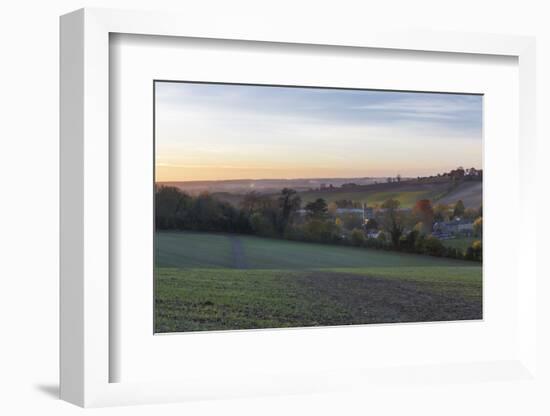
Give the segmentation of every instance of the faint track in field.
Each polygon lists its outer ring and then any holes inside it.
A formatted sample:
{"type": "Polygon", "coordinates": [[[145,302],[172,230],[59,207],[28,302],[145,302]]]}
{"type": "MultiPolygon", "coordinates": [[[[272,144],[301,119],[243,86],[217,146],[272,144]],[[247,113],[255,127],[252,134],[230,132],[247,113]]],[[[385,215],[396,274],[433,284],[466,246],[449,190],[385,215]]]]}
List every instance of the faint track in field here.
{"type": "Polygon", "coordinates": [[[231,248],[234,266],[234,268],[239,269],[248,269],[248,261],[247,263],[244,247],[242,241],[239,237],[234,235],[231,235],[228,237],[231,244],[231,248]]]}

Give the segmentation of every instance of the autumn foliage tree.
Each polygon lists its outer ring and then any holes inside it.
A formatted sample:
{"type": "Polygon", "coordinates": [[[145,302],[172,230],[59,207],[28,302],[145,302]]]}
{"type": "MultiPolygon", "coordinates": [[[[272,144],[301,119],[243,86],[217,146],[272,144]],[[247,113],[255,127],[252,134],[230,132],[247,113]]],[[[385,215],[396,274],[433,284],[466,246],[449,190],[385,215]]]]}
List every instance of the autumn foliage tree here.
{"type": "Polygon", "coordinates": [[[473,226],[474,235],[478,237],[482,237],[482,225],[483,221],[481,216],[474,221],[473,226]]]}
{"type": "Polygon", "coordinates": [[[446,204],[440,203],[435,206],[433,210],[434,216],[433,220],[437,222],[440,222],[447,221],[449,217],[449,206],[446,204]]]}
{"type": "Polygon", "coordinates": [[[426,233],[426,234],[430,233],[433,225],[434,217],[434,211],[431,204],[430,200],[426,199],[422,199],[417,201],[413,209],[413,214],[416,218],[418,222],[422,223],[422,229],[419,231],[426,233]]]}

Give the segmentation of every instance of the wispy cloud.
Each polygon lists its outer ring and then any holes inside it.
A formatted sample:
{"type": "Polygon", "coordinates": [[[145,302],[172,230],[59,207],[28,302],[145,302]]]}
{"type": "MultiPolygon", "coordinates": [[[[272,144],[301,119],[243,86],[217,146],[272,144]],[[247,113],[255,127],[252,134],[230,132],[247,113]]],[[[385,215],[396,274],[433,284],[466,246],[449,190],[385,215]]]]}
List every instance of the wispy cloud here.
{"type": "Polygon", "coordinates": [[[434,97],[424,97],[420,99],[413,97],[395,99],[382,102],[375,102],[349,108],[352,110],[358,110],[377,113],[384,114],[388,117],[399,118],[413,118],[443,120],[458,120],[462,119],[466,120],[471,117],[480,118],[481,114],[481,99],[473,100],[468,97],[456,96],[454,97],[436,96],[434,97]]]}
{"type": "Polygon", "coordinates": [[[249,86],[175,83],[159,83],[156,89],[156,143],[157,165],[164,175],[186,175],[186,179],[237,177],[242,174],[250,177],[271,176],[284,177],[284,171],[288,175],[327,172],[336,173],[340,176],[377,173],[413,175],[463,165],[481,167],[481,139],[482,97],[468,95],[313,89],[249,86]]]}

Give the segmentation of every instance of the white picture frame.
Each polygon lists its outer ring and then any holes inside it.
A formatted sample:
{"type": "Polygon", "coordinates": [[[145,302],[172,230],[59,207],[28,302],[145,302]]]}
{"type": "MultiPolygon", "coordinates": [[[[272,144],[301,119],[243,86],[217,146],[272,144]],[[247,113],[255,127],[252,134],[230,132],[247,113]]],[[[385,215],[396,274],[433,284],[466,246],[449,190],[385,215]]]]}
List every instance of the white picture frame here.
{"type": "MultiPolygon", "coordinates": [[[[181,381],[111,382],[110,367],[119,358],[110,347],[110,311],[113,307],[109,277],[112,265],[109,252],[110,226],[110,171],[113,167],[109,154],[109,36],[114,33],[270,42],[364,48],[376,48],[460,54],[504,55],[518,58],[519,68],[519,132],[520,212],[524,212],[534,197],[531,180],[535,167],[535,40],[528,37],[459,33],[385,32],[361,29],[347,33],[338,33],[284,30],[275,23],[236,27],[223,19],[206,28],[190,16],[159,13],[120,11],[101,9],[82,9],[61,18],[61,320],[60,356],[61,360],[61,398],[84,407],[188,400],[198,398],[235,397],[268,394],[320,392],[405,378],[407,371],[383,368],[364,373],[343,368],[334,370],[324,379],[313,373],[299,375],[284,373],[266,379],[243,382],[231,374],[220,374],[216,380],[191,378],[181,381]]],[[[517,294],[517,355],[497,362],[483,361],[459,365],[449,363],[418,369],[419,378],[431,378],[436,371],[448,378],[480,382],[471,372],[483,371],[518,381],[536,376],[536,263],[534,246],[536,218],[532,215],[521,215],[518,240],[517,267],[523,271],[517,294]]]]}

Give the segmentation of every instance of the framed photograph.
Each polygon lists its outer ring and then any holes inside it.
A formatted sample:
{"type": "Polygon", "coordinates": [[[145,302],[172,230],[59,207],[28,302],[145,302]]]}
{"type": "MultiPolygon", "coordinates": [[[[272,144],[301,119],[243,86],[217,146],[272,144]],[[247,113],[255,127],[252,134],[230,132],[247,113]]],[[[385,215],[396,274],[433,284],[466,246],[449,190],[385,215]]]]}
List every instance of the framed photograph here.
{"type": "Polygon", "coordinates": [[[483,95],[384,91],[340,88],[234,84],[154,80],[155,202],[155,333],[277,328],[386,323],[473,320],[482,319],[482,103],[483,95]]]}
{"type": "Polygon", "coordinates": [[[271,24],[234,31],[230,23],[204,28],[186,17],[165,14],[86,9],[61,17],[61,397],[82,407],[347,390],[393,382],[401,384],[461,380],[469,382],[536,379],[535,218],[527,210],[533,194],[528,180],[534,169],[534,39],[521,37],[468,34],[385,33],[373,30],[344,35],[285,31],[271,24]]]}

